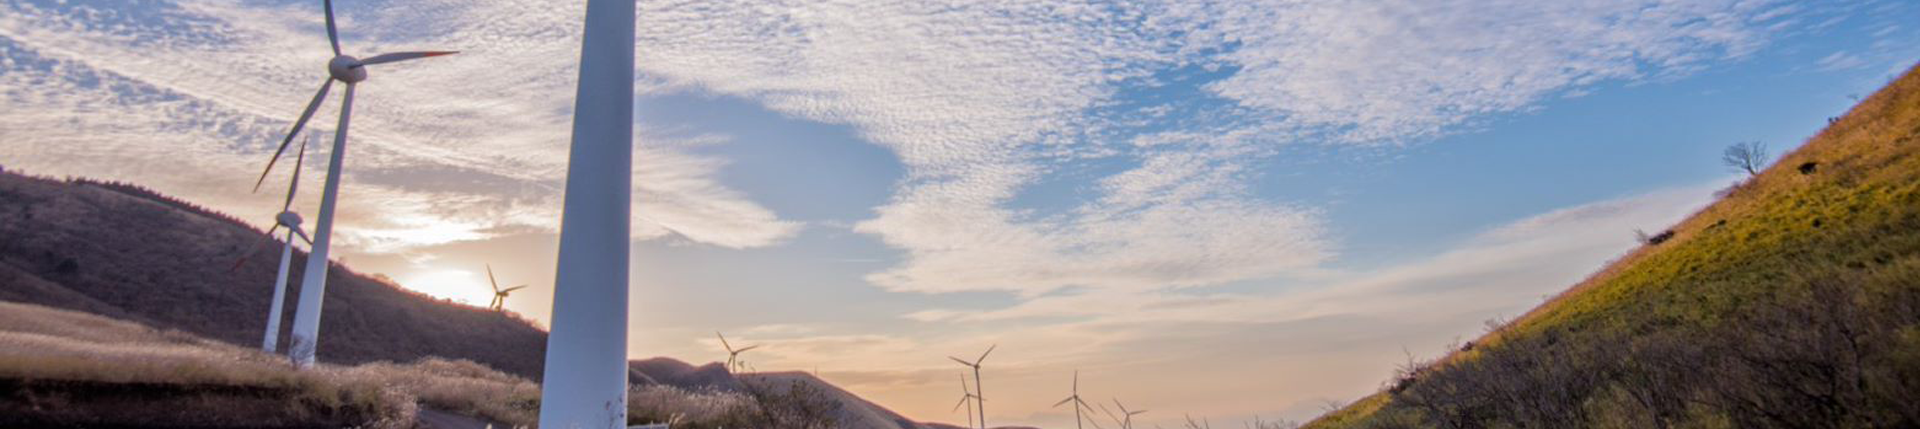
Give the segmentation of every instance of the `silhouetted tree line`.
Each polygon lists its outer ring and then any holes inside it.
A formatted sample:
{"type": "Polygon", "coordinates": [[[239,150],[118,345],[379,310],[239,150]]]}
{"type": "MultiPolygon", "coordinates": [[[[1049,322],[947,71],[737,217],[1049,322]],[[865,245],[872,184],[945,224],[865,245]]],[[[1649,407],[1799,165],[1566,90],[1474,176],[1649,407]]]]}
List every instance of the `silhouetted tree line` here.
{"type": "Polygon", "coordinates": [[[68,177],[66,181],[71,184],[89,185],[156,202],[171,207],[210,218],[221,220],[243,226],[252,226],[235,217],[209,209],[205,207],[169,196],[139,185],[125,182],[113,181],[104,181],[85,178],[68,177]]]}
{"type": "Polygon", "coordinates": [[[1392,400],[1374,427],[1437,427],[1446,428],[1669,427],[1820,428],[1920,427],[1920,259],[1911,258],[1873,273],[1827,270],[1791,279],[1721,320],[1661,319],[1633,326],[1595,326],[1582,332],[1557,328],[1509,336],[1494,344],[1479,344],[1477,356],[1436,365],[1409,364],[1388,389],[1392,400]]]}

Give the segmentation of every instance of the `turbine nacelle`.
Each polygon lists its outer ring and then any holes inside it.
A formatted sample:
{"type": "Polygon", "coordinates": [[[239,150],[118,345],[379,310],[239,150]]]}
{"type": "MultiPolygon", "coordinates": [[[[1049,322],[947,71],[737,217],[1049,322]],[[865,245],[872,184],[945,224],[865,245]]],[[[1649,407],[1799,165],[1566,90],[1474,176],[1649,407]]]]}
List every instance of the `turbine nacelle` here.
{"type": "Polygon", "coordinates": [[[296,213],[291,211],[283,211],[276,216],[276,220],[279,225],[297,230],[303,221],[302,217],[296,213]]]}
{"type": "Polygon", "coordinates": [[[332,79],[351,84],[366,80],[368,76],[364,63],[359,59],[349,55],[337,55],[328,62],[328,70],[332,79]]]}

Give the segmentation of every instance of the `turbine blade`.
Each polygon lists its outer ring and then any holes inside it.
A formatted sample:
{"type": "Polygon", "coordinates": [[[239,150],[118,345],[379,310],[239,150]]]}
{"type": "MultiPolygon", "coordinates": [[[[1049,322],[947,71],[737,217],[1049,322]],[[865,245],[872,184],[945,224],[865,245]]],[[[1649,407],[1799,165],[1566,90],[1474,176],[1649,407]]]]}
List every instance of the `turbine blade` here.
{"type": "Polygon", "coordinates": [[[341,50],[337,36],[337,32],[331,0],[323,0],[325,12],[325,20],[326,28],[329,40],[333,53],[337,56],[341,55],[341,50]]]}
{"type": "Polygon", "coordinates": [[[960,407],[966,405],[970,401],[971,397],[963,397],[956,405],[953,409],[953,411],[959,411],[960,407]]]}
{"type": "Polygon", "coordinates": [[[529,285],[520,285],[518,286],[510,287],[499,291],[500,294],[506,294],[511,292],[517,290],[527,287],[529,285]]]}
{"type": "Polygon", "coordinates": [[[494,275],[491,269],[490,264],[486,264],[486,268],[489,280],[492,287],[498,294],[500,290],[494,275]]]}
{"type": "Polygon", "coordinates": [[[1072,402],[1076,398],[1070,397],[1062,400],[1058,402],[1051,406],[1051,408],[1056,408],[1059,406],[1072,402]]]}
{"type": "Polygon", "coordinates": [[[458,51],[416,51],[414,52],[402,52],[382,54],[360,60],[360,65],[363,66],[381,64],[430,57],[448,55],[458,53],[458,51]]]}
{"type": "Polygon", "coordinates": [[[736,353],[743,353],[750,350],[760,347],[762,346],[760,345],[751,345],[753,346],[748,346],[743,348],[736,351],[736,353]]]}
{"type": "Polygon", "coordinates": [[[328,78],[293,125],[285,138],[276,151],[254,187],[256,193],[266,177],[285,149],[313,115],[328,93],[333,80],[328,78]]]}
{"type": "Polygon", "coordinates": [[[968,362],[956,357],[949,356],[949,358],[956,362],[971,367],[976,366],[974,363],[968,362]]]}
{"type": "Polygon", "coordinates": [[[286,197],[283,206],[283,212],[289,210],[294,200],[297,190],[300,172],[304,162],[304,153],[311,142],[311,133],[308,137],[297,153],[296,164],[292,177],[290,181],[286,197]]]}
{"type": "Polygon", "coordinates": [[[278,222],[275,222],[266,233],[249,245],[241,256],[228,271],[231,272],[235,271],[240,267],[244,265],[253,254],[257,252],[261,245],[271,240],[273,234],[280,226],[278,222]]]}
{"type": "Polygon", "coordinates": [[[1128,413],[1129,416],[1142,414],[1148,412],[1148,410],[1140,410],[1138,411],[1133,411],[1128,413]]]}
{"type": "Polygon", "coordinates": [[[980,358],[975,361],[976,365],[983,361],[996,347],[997,349],[997,344],[995,344],[990,346],[990,348],[980,356],[980,358]]]}
{"type": "Polygon", "coordinates": [[[288,229],[293,233],[299,237],[310,246],[313,244],[313,243],[310,237],[300,229],[295,227],[289,226],[288,229]]]}
{"type": "Polygon", "coordinates": [[[730,343],[728,343],[724,337],[720,332],[716,331],[716,335],[720,340],[723,344],[723,347],[731,353],[737,353],[731,348],[730,343]]]}

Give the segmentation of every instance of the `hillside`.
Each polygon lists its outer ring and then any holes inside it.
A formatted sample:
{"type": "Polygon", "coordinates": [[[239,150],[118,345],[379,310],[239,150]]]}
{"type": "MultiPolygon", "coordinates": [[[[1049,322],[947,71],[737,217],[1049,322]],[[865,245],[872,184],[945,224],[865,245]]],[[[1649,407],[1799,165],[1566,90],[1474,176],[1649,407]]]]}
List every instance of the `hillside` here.
{"type": "MultiPolygon", "coordinates": [[[[89,411],[102,407],[129,410],[114,417],[189,427],[242,427],[367,424],[372,421],[412,420],[391,398],[350,400],[347,408],[315,411],[290,398],[313,394],[308,388],[334,389],[333,383],[290,372],[285,363],[254,351],[264,327],[278,247],[264,246],[238,271],[227,270],[261,231],[228,216],[129,184],[39,178],[0,172],[0,311],[0,386],[18,397],[0,397],[0,415],[10,410],[29,420],[0,419],[0,423],[114,425],[89,411]],[[49,394],[87,400],[67,403],[70,413],[20,409],[49,394]],[[87,356],[76,363],[54,363],[49,356],[87,356]],[[204,369],[215,362],[240,362],[232,368],[204,369]],[[117,370],[123,360],[154,363],[117,370]]],[[[326,372],[361,375],[345,379],[353,389],[395,391],[429,402],[464,404],[467,396],[502,397],[506,402],[441,407],[500,421],[530,421],[538,386],[521,386],[490,369],[537,381],[547,334],[517,316],[434,299],[334,264],[322,325],[321,361],[341,365],[326,372]],[[447,393],[419,387],[439,384],[471,386],[497,384],[476,392],[447,393]],[[374,380],[407,379],[423,380],[388,386],[374,380]],[[466,359],[491,368],[466,368],[466,359]]],[[[695,366],[665,357],[632,361],[630,379],[635,388],[664,387],[664,394],[636,397],[636,409],[701,406],[700,398],[754,402],[749,385],[778,394],[801,385],[815,405],[831,405],[835,427],[884,429],[924,427],[808,374],[790,373],[729,374],[717,363],[695,366]]],[[[297,250],[286,308],[293,308],[305,254],[297,250]]],[[[291,311],[281,325],[290,330],[291,311]]]]}
{"type": "Polygon", "coordinates": [[[851,429],[889,429],[930,427],[921,423],[915,422],[808,373],[794,371],[730,374],[721,363],[710,363],[698,366],[667,358],[653,358],[630,362],[630,384],[638,388],[656,385],[663,385],[691,391],[711,391],[778,396],[796,388],[806,390],[808,396],[818,399],[814,405],[829,409],[836,428],[851,429]]]}
{"type": "Polygon", "coordinates": [[[1538,308],[1433,362],[1410,362],[1384,390],[1306,425],[1311,428],[1441,427],[1920,427],[1920,340],[1920,70],[1910,70],[1757,176],[1728,189],[1720,200],[1673,227],[1671,239],[1637,249],[1538,308]]]}
{"type": "MultiPolygon", "coordinates": [[[[0,299],[77,310],[194,334],[238,345],[258,345],[265,325],[280,246],[262,246],[247,265],[229,272],[240,253],[263,233],[249,224],[129,185],[76,180],[61,181],[0,172],[0,299]]],[[[428,356],[472,360],[517,375],[538,379],[544,354],[545,333],[526,321],[511,315],[442,301],[333,264],[321,327],[320,360],[348,364],[383,360],[405,362],[428,356]]],[[[285,309],[294,309],[306,253],[297,251],[285,309]]],[[[291,329],[292,311],[285,311],[282,329],[291,329]]]]}
{"type": "Polygon", "coordinates": [[[416,416],[474,415],[504,421],[528,421],[539,394],[534,383],[469,362],[430,358],[406,364],[376,363],[347,367],[323,363],[308,370],[294,370],[288,360],[253,349],[209,340],[185,333],[74,311],[0,301],[0,427],[279,428],[354,427],[415,428],[416,416]]]}

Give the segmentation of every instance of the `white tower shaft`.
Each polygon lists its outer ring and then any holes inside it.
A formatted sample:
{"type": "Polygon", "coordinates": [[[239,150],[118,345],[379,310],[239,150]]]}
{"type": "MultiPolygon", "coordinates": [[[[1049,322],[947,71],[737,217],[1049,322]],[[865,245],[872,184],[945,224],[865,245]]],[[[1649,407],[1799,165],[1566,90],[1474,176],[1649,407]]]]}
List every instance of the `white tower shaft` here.
{"type": "Polygon", "coordinates": [[[312,237],[312,243],[305,269],[291,337],[289,355],[295,365],[303,368],[314,364],[318,337],[319,324],[328,276],[330,241],[338,190],[343,168],[355,84],[348,83],[345,89],[338,126],[335,133],[317,221],[312,237]]]}
{"type": "Polygon", "coordinates": [[[278,267],[278,271],[268,318],[264,335],[262,347],[264,351],[270,354],[275,353],[277,348],[277,342],[284,304],[286,287],[288,283],[293,244],[297,234],[289,227],[278,267]]]}
{"type": "Polygon", "coordinates": [[[635,4],[633,0],[588,0],[560,239],[552,321],[544,372],[540,428],[626,428],[629,233],[632,163],[633,80],[635,27],[635,4]]]}

